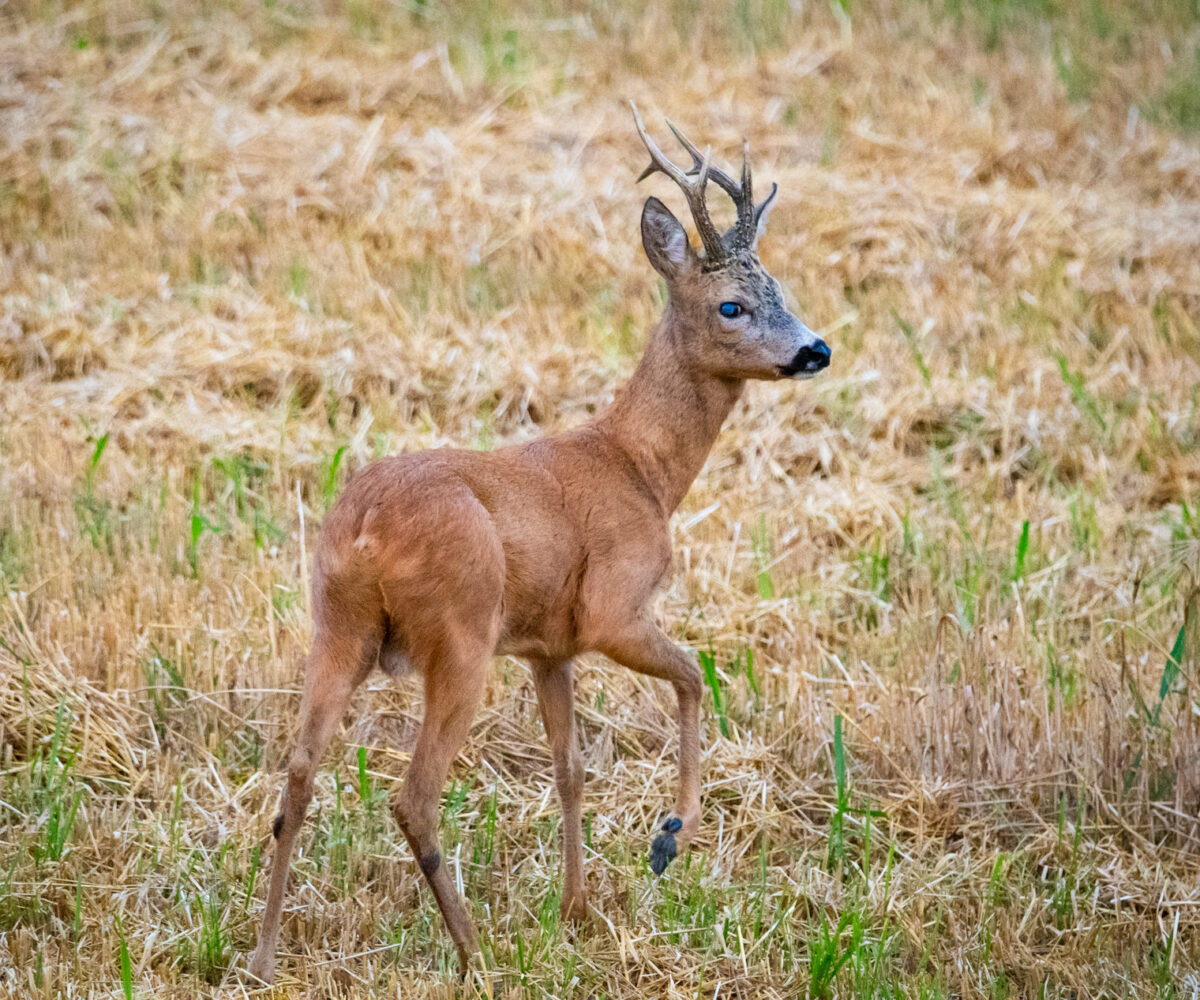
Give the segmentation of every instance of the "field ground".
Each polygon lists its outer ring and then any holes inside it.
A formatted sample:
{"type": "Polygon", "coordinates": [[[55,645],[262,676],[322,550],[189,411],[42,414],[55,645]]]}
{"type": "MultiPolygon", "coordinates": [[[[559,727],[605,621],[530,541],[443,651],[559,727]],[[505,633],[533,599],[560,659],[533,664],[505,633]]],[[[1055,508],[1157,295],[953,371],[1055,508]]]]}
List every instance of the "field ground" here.
{"type": "MultiPolygon", "coordinates": [[[[710,685],[704,716],[705,815],[698,846],[656,881],[645,852],[675,783],[671,693],[595,659],[581,671],[589,879],[598,919],[577,933],[558,925],[558,812],[530,681],[522,664],[500,659],[445,798],[444,841],[486,940],[487,971],[462,992],[500,997],[1185,997],[1200,992],[1200,597],[1200,11],[1195,0],[929,0],[925,2],[586,0],[560,8],[501,0],[16,2],[0,8],[0,993],[23,997],[191,997],[254,994],[239,977],[261,910],[274,812],[308,631],[307,564],[322,515],[349,471],[382,454],[452,443],[484,449],[575,425],[604,404],[634,364],[663,294],[636,241],[644,196],[681,202],[662,178],[633,185],[644,160],[624,102],[636,99],[658,131],[669,114],[728,162],[747,135],[760,181],[782,185],[762,256],[834,349],[832,369],[810,384],[756,385],[738,408],[675,522],[676,570],[658,608],[672,633],[699,651],[710,685]]],[[[283,926],[276,996],[445,997],[457,994],[452,948],[385,803],[406,762],[421,708],[415,687],[376,677],[358,696],[322,772],[283,926]]]]}

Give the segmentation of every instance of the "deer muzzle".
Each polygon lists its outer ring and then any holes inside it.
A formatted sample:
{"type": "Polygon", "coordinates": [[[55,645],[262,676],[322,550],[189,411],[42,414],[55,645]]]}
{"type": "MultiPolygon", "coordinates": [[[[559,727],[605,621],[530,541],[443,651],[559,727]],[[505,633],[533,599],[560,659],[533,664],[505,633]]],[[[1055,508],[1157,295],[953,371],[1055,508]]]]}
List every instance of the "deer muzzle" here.
{"type": "Polygon", "coordinates": [[[791,362],[779,369],[781,376],[795,378],[809,378],[830,365],[831,349],[823,340],[817,339],[811,344],[801,347],[791,362]]]}

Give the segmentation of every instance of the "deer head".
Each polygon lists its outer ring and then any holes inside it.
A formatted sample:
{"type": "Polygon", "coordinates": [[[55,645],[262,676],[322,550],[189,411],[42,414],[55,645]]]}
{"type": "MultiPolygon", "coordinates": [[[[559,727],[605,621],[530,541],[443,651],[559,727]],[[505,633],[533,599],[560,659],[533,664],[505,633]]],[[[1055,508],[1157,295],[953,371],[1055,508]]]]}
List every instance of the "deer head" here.
{"type": "Polygon", "coordinates": [[[740,182],[715,166],[669,121],[669,128],[693,160],[689,169],[681,168],[667,158],[646,131],[637,108],[631,104],[637,130],[652,160],[637,180],[658,172],[665,173],[683,190],[703,247],[703,255],[695,252],[681,223],[659,199],[650,196],[644,205],[641,222],[644,249],[653,267],[667,282],[669,305],[684,328],[683,345],[693,363],[712,376],[730,379],[810,378],[829,364],[831,348],[785,307],[779,282],[766,271],[756,253],[757,240],[764,227],[778,186],[758,206],[754,204],[747,146],[743,142],[743,162],[740,182]],[[737,221],[726,233],[720,235],[707,210],[706,189],[710,180],[729,195],[737,208],[737,221]]]}

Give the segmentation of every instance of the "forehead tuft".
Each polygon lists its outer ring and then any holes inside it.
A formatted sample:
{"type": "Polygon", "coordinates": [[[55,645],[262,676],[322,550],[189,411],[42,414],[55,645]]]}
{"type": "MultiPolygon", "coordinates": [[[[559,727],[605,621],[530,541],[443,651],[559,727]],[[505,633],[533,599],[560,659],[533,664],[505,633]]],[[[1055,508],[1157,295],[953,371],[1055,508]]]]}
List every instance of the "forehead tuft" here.
{"type": "Polygon", "coordinates": [[[777,283],[769,274],[755,254],[750,252],[737,255],[709,273],[712,279],[718,281],[731,289],[762,302],[771,302],[779,299],[777,283]]]}
{"type": "Polygon", "coordinates": [[[757,254],[750,250],[747,250],[714,262],[702,259],[703,269],[711,273],[736,274],[762,270],[762,266],[757,254]]]}

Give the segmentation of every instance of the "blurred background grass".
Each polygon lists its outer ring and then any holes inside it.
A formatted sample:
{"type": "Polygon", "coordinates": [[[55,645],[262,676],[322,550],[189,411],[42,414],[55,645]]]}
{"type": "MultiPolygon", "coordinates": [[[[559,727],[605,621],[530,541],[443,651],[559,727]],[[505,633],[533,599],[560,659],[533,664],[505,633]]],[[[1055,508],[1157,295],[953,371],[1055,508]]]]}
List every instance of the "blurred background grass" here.
{"type": "MultiPolygon", "coordinates": [[[[643,163],[625,101],[673,118],[728,163],[747,136],[759,179],[782,187],[761,253],[800,313],[834,345],[834,367],[813,383],[752,388],[675,521],[676,575],[659,608],[675,636],[699,649],[711,691],[705,717],[705,817],[698,846],[661,881],[651,878],[643,857],[674,780],[671,694],[595,659],[581,672],[589,878],[599,920],[575,936],[557,924],[558,813],[531,686],[520,663],[498,660],[483,713],[448,789],[443,837],[483,931],[490,973],[470,989],[500,997],[1193,996],[1198,984],[1200,758],[1196,688],[1200,350],[1200,6],[1195,0],[914,2],[256,3],[11,3],[0,9],[0,985],[13,996],[200,996],[242,991],[235,970],[253,940],[274,807],[309,627],[306,564],[320,520],[349,470],[385,453],[448,444],[485,449],[575,425],[604,404],[635,363],[663,294],[636,241],[641,200],[670,186],[632,183],[643,163]]],[[[453,954],[385,804],[420,719],[415,689],[379,679],[359,696],[322,777],[285,917],[280,995],[452,995],[453,954]]]]}

